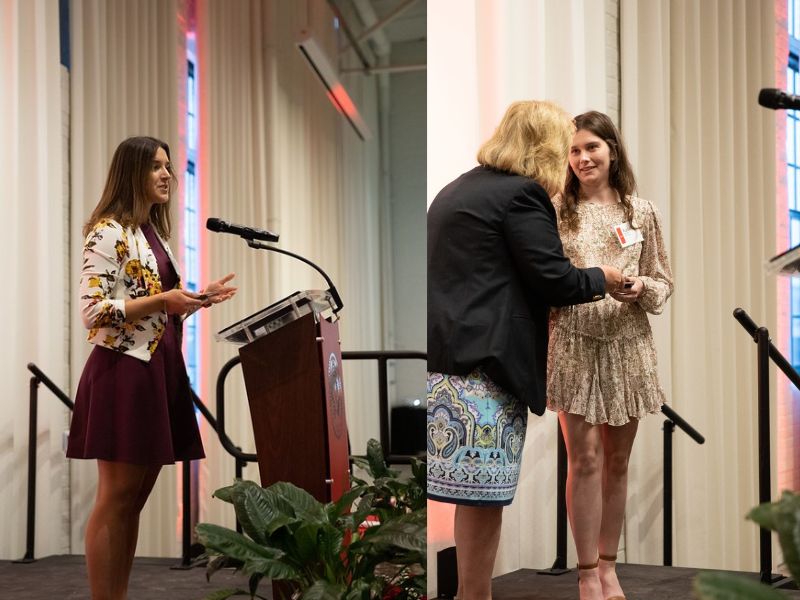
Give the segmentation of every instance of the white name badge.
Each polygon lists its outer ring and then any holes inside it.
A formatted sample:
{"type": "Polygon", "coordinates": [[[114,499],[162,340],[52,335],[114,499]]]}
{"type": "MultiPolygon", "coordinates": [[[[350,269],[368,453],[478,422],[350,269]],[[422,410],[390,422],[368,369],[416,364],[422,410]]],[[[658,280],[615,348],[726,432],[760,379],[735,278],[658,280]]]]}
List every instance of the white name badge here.
{"type": "Polygon", "coordinates": [[[640,230],[632,228],[628,222],[624,222],[615,226],[614,227],[614,232],[622,248],[624,248],[643,241],[643,236],[640,230]]]}

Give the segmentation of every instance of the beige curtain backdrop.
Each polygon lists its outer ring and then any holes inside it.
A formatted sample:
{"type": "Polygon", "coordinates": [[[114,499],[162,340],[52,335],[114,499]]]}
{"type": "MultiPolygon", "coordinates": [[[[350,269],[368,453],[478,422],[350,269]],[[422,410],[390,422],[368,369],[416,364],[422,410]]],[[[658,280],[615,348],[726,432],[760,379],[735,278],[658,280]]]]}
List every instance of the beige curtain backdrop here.
{"type": "Polygon", "coordinates": [[[493,132],[509,103],[519,99],[549,99],[557,101],[569,111],[577,113],[590,107],[606,109],[609,91],[615,91],[616,65],[611,70],[604,60],[608,16],[605,2],[596,1],[522,0],[440,0],[428,4],[428,169],[427,198],[429,204],[441,188],[458,175],[474,166],[477,149],[493,132]],[[450,90],[459,90],[457,102],[450,90]]]}
{"type": "MultiPolygon", "coordinates": [[[[175,164],[181,164],[179,129],[179,96],[185,91],[185,53],[178,23],[179,0],[73,0],[70,5],[71,57],[71,215],[70,234],[72,326],[71,394],[74,398],[81,371],[91,349],[78,313],[77,302],[82,242],[81,228],[99,199],[113,152],[123,139],[132,135],[151,135],[169,142],[175,164]]],[[[142,516],[137,554],[149,556],[180,556],[179,504],[180,468],[169,466],[164,469],[142,516]]],[[[82,554],[85,527],[96,489],[96,467],[94,461],[72,460],[71,506],[72,532],[71,553],[82,554]]],[[[173,212],[173,230],[177,232],[178,217],[173,212]]],[[[176,249],[180,241],[174,236],[170,243],[176,249]]]]}
{"type": "MultiPolygon", "coordinates": [[[[757,528],[743,517],[757,502],[757,477],[755,345],[730,314],[737,305],[746,309],[756,321],[776,331],[776,279],[764,277],[763,262],[775,253],[775,144],[774,113],[756,105],[759,88],[774,85],[774,0],[622,1],[621,33],[623,125],[639,175],[640,190],[662,208],[670,238],[676,290],[671,309],[669,342],[660,344],[662,369],[672,406],[708,438],[706,444],[699,447],[678,431],[675,436],[674,486],[675,565],[751,570],[757,569],[757,528]]],[[[629,561],[650,563],[660,561],[661,522],[658,475],[661,461],[656,428],[652,427],[637,442],[628,509],[629,561]]]]}
{"type": "MultiPolygon", "coordinates": [[[[0,482],[0,504],[3,514],[0,524],[0,559],[20,559],[25,552],[25,537],[27,478],[29,373],[25,364],[33,361],[61,388],[68,385],[68,370],[66,364],[68,331],[66,275],[66,200],[62,110],[68,110],[62,87],[66,80],[59,59],[58,2],[0,0],[0,177],[4,188],[0,199],[4,220],[4,285],[6,292],[0,296],[0,313],[4,314],[3,347],[0,362],[0,482]]],[[[68,474],[62,448],[62,435],[67,423],[67,409],[43,386],[39,388],[40,401],[36,441],[38,470],[36,499],[37,513],[35,556],[68,552],[68,474]]]]}
{"type": "MultiPolygon", "coordinates": [[[[443,185],[474,166],[478,146],[493,132],[508,104],[519,99],[551,99],[575,114],[591,109],[606,110],[616,91],[616,63],[609,65],[604,59],[607,49],[607,29],[616,27],[615,3],[544,0],[467,1],[455,0],[428,3],[428,204],[443,185]]],[[[557,420],[550,411],[543,417],[530,416],[520,481],[515,502],[504,511],[502,535],[495,570],[495,576],[522,568],[549,568],[555,557],[556,438],[557,420]]],[[[437,551],[452,544],[452,505],[429,502],[428,534],[429,538],[428,567],[431,592],[435,592],[437,551]]],[[[574,562],[574,552],[570,550],[570,562],[574,562]]]]}
{"type": "MultiPolygon", "coordinates": [[[[234,222],[266,227],[280,233],[280,247],[305,256],[317,263],[331,276],[345,303],[340,326],[342,350],[380,349],[380,248],[378,188],[379,158],[375,79],[357,75],[343,82],[376,137],[368,143],[361,142],[327,99],[324,89],[302,59],[294,41],[302,28],[310,31],[336,64],[333,16],[325,2],[266,2],[250,0],[223,3],[201,0],[198,5],[201,135],[200,183],[205,203],[203,218],[215,216],[234,222]]],[[[206,312],[205,332],[214,332],[295,291],[326,286],[317,272],[289,257],[253,250],[237,237],[210,234],[205,238],[210,278],[235,270],[239,293],[232,301],[206,312]]],[[[360,367],[345,363],[344,376],[348,423],[353,452],[362,452],[369,437],[378,437],[377,383],[373,365],[360,367]]],[[[234,476],[233,460],[221,447],[216,437],[205,435],[208,459],[201,464],[201,520],[233,525],[233,513],[228,505],[210,498],[216,488],[230,484],[234,476]]],[[[226,391],[226,431],[245,451],[254,452],[250,419],[240,368],[230,374],[226,391]]],[[[211,341],[210,355],[203,369],[204,388],[212,390],[221,366],[236,354],[235,346],[211,341]]],[[[244,478],[260,480],[256,464],[245,469],[244,478]]]]}

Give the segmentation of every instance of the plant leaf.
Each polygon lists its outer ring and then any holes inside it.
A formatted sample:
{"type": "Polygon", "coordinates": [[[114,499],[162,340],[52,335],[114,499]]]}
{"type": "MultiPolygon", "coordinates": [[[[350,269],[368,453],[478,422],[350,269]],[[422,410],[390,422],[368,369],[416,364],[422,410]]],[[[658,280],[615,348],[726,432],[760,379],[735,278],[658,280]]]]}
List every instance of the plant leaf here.
{"type": "Polygon", "coordinates": [[[713,572],[703,572],[695,578],[693,588],[699,600],[787,600],[784,595],[768,586],[762,584],[755,580],[727,573],[713,572]]]}
{"type": "Polygon", "coordinates": [[[244,564],[243,570],[246,574],[251,576],[258,575],[269,578],[273,580],[296,580],[303,577],[303,573],[297,568],[283,560],[265,559],[254,559],[244,564]]]}
{"type": "Polygon", "coordinates": [[[352,488],[343,493],[341,497],[336,502],[329,504],[326,510],[329,521],[333,522],[340,516],[349,510],[353,502],[363,494],[366,492],[366,486],[359,486],[352,487],[352,488]]]}
{"type": "Polygon", "coordinates": [[[204,600],[225,600],[228,598],[235,596],[239,596],[243,595],[250,596],[252,595],[248,592],[241,589],[225,589],[212,592],[206,596],[205,596],[204,600]]]}
{"type": "Polygon", "coordinates": [[[266,491],[269,495],[274,495],[273,500],[277,506],[279,505],[286,514],[292,515],[304,521],[311,519],[319,520],[324,513],[324,509],[323,504],[316,500],[311,494],[288,482],[277,482],[269,487],[266,491]]]}
{"type": "Polygon", "coordinates": [[[411,460],[411,467],[413,479],[422,490],[426,490],[427,486],[427,466],[425,461],[413,458],[411,460]]]}
{"type": "Polygon", "coordinates": [[[397,472],[389,469],[384,460],[382,445],[376,439],[369,439],[367,446],[367,458],[370,468],[370,472],[373,478],[388,477],[397,476],[397,472]]]}
{"type": "Polygon", "coordinates": [[[319,562],[320,558],[318,545],[320,534],[322,529],[318,523],[310,522],[302,525],[294,531],[292,538],[293,551],[292,556],[293,560],[302,565],[309,567],[319,562]]]}
{"type": "Polygon", "coordinates": [[[233,567],[237,570],[239,570],[243,563],[223,555],[219,555],[210,558],[207,565],[206,574],[207,581],[210,581],[211,576],[220,569],[227,567],[233,567]]]}
{"type": "Polygon", "coordinates": [[[761,525],[777,532],[784,556],[784,560],[796,582],[800,580],[800,496],[790,491],[784,491],[779,501],[772,503],[764,503],[751,510],[747,517],[761,525]]]}
{"type": "Polygon", "coordinates": [[[268,559],[275,560],[283,556],[283,551],[261,545],[234,531],[217,525],[206,523],[196,525],[196,531],[200,540],[207,548],[246,563],[249,560],[268,559]]]}
{"type": "Polygon", "coordinates": [[[261,544],[267,545],[267,538],[273,531],[291,521],[287,516],[278,513],[271,502],[272,496],[263,488],[253,482],[240,482],[236,487],[233,496],[237,517],[242,525],[243,530],[255,541],[261,544]]]}
{"type": "Polygon", "coordinates": [[[359,545],[364,546],[367,552],[369,547],[380,546],[391,546],[421,553],[426,553],[426,533],[425,510],[418,513],[410,513],[389,521],[377,527],[371,528],[366,531],[359,545]]]}
{"type": "Polygon", "coordinates": [[[344,594],[346,589],[342,584],[338,584],[322,580],[317,580],[302,593],[301,600],[339,600],[344,594]]]}
{"type": "Polygon", "coordinates": [[[342,551],[342,547],[344,540],[344,532],[340,529],[331,526],[322,528],[319,532],[317,543],[319,556],[323,563],[332,567],[332,571],[340,571],[341,563],[340,555],[342,551]]]}
{"type": "Polygon", "coordinates": [[[375,498],[373,494],[367,494],[360,498],[357,508],[349,517],[347,521],[350,528],[355,532],[361,524],[366,518],[368,516],[374,512],[374,507],[373,505],[375,498]]]}
{"type": "MultiPolygon", "coordinates": [[[[353,582],[343,599],[348,600],[367,600],[372,597],[371,593],[374,581],[369,581],[363,578],[353,582]]],[[[379,582],[379,589],[383,590],[384,582],[379,582]]],[[[373,597],[381,597],[377,595],[373,597]]]]}
{"type": "Polygon", "coordinates": [[[233,503],[232,494],[235,484],[233,485],[217,489],[212,496],[229,503],[233,503]]]}

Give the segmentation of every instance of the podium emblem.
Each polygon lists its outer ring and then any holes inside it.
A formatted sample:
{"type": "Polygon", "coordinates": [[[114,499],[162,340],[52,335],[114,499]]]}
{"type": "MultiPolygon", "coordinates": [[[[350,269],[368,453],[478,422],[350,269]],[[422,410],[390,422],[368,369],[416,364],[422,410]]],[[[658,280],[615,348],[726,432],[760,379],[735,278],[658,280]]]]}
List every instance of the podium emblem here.
{"type": "Polygon", "coordinates": [[[329,416],[333,429],[334,434],[337,439],[342,436],[344,402],[343,399],[343,389],[340,365],[335,353],[329,353],[327,369],[327,376],[329,395],[329,416]]]}

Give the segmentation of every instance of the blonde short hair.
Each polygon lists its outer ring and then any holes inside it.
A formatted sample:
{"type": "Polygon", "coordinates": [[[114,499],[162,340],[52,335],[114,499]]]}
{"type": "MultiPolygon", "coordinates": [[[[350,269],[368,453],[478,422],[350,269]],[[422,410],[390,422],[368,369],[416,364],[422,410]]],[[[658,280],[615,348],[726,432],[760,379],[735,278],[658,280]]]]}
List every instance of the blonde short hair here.
{"type": "Polygon", "coordinates": [[[575,131],[574,123],[564,109],[551,101],[516,101],[509,106],[500,124],[490,139],[484,143],[478,152],[477,159],[480,164],[494,169],[534,178],[552,197],[563,190],[568,160],[568,149],[575,131]]]}

